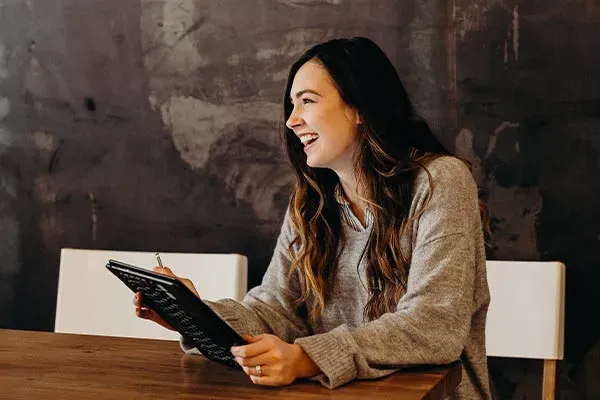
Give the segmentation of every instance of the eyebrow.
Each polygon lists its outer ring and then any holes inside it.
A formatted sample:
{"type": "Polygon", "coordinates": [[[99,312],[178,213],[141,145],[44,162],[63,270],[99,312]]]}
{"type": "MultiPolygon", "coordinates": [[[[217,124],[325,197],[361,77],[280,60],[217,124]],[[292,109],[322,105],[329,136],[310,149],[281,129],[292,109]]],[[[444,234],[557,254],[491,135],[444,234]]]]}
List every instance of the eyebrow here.
{"type": "MultiPolygon", "coordinates": [[[[299,91],[295,94],[295,98],[298,98],[304,94],[308,93],[316,95],[320,97],[322,97],[323,96],[319,93],[313,90],[309,89],[306,89],[299,91]]],[[[290,100],[293,101],[292,97],[290,95],[290,100]]]]}

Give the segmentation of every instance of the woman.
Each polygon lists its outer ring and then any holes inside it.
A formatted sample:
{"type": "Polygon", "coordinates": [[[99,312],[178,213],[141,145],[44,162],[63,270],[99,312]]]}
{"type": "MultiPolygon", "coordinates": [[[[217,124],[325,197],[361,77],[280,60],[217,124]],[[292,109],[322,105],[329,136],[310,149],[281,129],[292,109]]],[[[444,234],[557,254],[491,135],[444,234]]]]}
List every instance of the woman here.
{"type": "MultiPolygon", "coordinates": [[[[385,376],[403,366],[422,364],[445,364],[461,359],[464,375],[455,397],[463,399],[490,398],[484,335],[489,296],[486,276],[484,243],[476,185],[465,162],[449,155],[415,113],[393,65],[377,45],[365,38],[331,40],[311,48],[291,67],[285,92],[284,108],[286,123],[283,136],[289,159],[297,177],[272,260],[260,285],[250,290],[242,303],[229,299],[207,303],[250,342],[231,351],[255,384],[284,385],[305,377],[315,378],[331,389],[352,380],[385,376]]],[[[136,314],[171,328],[135,295],[136,314]]],[[[155,271],[172,275],[170,269],[156,267],[155,271]]],[[[189,352],[195,351],[182,339],[182,347],[189,352]]],[[[181,279],[194,291],[192,283],[181,279]]]]}

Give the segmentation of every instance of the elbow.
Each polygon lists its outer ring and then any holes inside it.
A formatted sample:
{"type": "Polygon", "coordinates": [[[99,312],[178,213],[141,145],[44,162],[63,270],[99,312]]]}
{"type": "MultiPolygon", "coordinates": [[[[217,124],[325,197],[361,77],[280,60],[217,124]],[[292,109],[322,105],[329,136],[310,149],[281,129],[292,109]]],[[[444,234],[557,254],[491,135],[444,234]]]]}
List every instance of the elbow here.
{"type": "Polygon", "coordinates": [[[436,324],[421,324],[413,326],[412,334],[412,342],[411,346],[416,354],[420,355],[419,363],[426,364],[448,364],[460,359],[466,345],[469,329],[465,325],[453,324],[448,321],[441,323],[438,319],[436,324]]]}
{"type": "Polygon", "coordinates": [[[448,364],[460,359],[465,347],[468,333],[462,329],[446,329],[443,333],[437,332],[437,334],[430,337],[429,352],[432,359],[430,361],[431,364],[448,364]]]}
{"type": "Polygon", "coordinates": [[[464,346],[461,342],[456,340],[456,338],[452,338],[451,340],[441,341],[433,348],[431,353],[432,357],[431,364],[448,364],[460,359],[462,353],[464,349],[464,346]]]}

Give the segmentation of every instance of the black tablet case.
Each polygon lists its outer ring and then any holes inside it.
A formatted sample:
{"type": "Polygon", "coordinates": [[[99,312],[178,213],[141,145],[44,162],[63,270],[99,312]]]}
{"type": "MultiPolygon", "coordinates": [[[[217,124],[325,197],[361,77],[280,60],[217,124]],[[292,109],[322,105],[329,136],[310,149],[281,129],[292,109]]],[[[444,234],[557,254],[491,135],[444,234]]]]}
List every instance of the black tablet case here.
{"type": "Polygon", "coordinates": [[[105,267],[121,280],[128,287],[134,292],[142,292],[144,304],[153,310],[191,343],[205,356],[211,360],[239,369],[241,368],[230,353],[230,347],[247,343],[237,333],[208,306],[177,279],[115,260],[110,259],[105,267]]]}

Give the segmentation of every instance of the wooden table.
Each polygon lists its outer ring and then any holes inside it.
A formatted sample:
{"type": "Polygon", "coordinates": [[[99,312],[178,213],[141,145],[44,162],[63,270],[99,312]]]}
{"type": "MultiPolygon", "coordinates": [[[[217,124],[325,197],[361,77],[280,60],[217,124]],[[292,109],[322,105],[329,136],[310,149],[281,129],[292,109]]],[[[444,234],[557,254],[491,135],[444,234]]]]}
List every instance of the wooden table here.
{"type": "Polygon", "coordinates": [[[417,369],[399,372],[383,379],[368,381],[355,381],[331,391],[312,381],[299,381],[289,386],[273,388],[254,385],[243,372],[214,363],[201,356],[190,356],[182,353],[177,342],[170,341],[62,334],[43,332],[0,330],[0,398],[13,400],[32,399],[101,399],[105,400],[114,399],[262,399],[266,398],[285,399],[442,399],[454,391],[461,379],[461,367],[459,363],[441,367],[417,369]]]}

